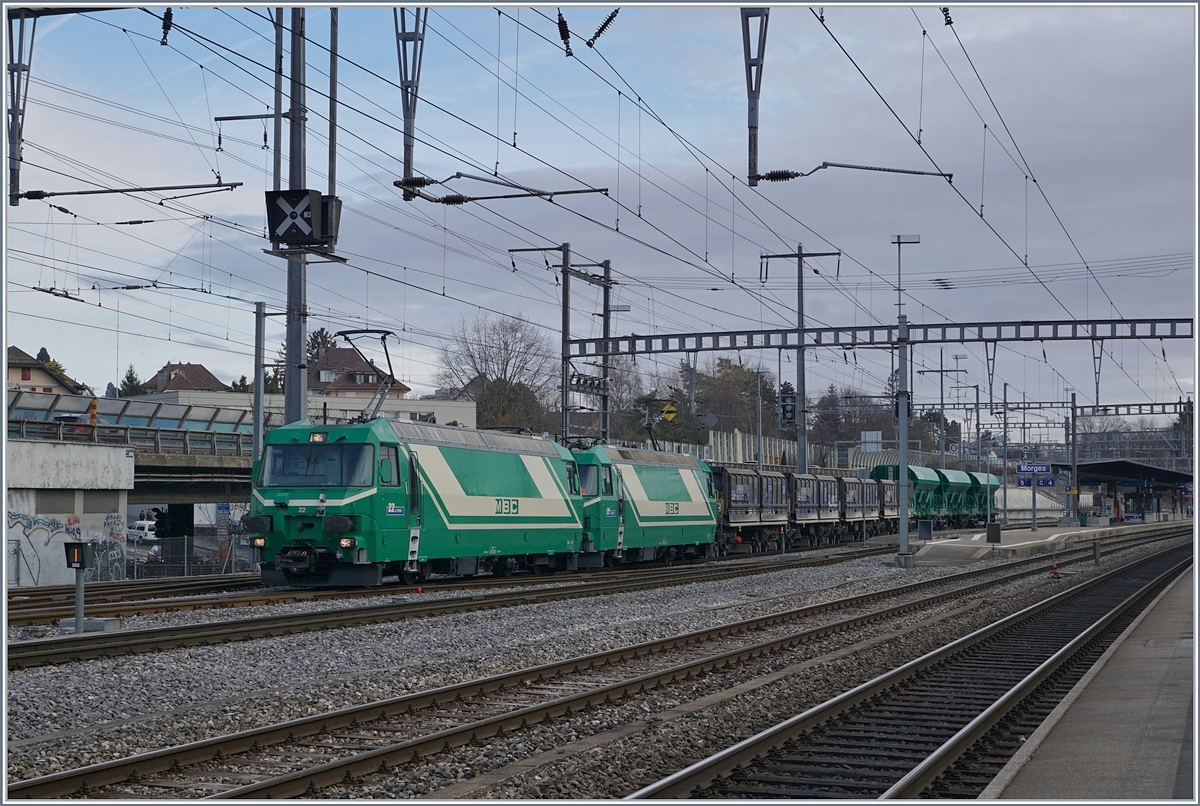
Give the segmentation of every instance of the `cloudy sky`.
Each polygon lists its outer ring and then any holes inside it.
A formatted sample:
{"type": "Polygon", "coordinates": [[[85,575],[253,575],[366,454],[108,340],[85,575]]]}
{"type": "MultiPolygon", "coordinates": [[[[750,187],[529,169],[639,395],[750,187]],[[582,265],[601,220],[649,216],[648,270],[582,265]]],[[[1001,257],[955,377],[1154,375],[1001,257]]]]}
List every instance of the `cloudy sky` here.
{"type": "MultiPolygon", "coordinates": [[[[570,243],[577,263],[611,260],[622,305],[613,333],[671,333],[795,326],[795,263],[773,260],[767,282],[760,282],[760,254],[841,250],[841,259],[822,258],[805,277],[806,318],[817,327],[896,321],[896,233],[921,235],[903,254],[904,311],[913,323],[1194,316],[1195,303],[1196,7],[953,6],[950,27],[937,7],[824,6],[772,6],[762,78],[759,169],[808,172],[823,161],[954,174],[952,183],[938,177],[831,168],[788,182],[747,187],[746,84],[738,7],[708,6],[624,7],[592,49],[585,44],[612,8],[564,6],[574,56],[565,57],[553,7],[436,7],[430,15],[417,116],[416,173],[442,180],[461,171],[553,191],[607,188],[607,193],[443,205],[402,199],[392,180],[402,175],[401,104],[392,11],[378,6],[340,11],[338,194],[345,200],[339,251],[349,262],[309,266],[309,329],[390,328],[400,335],[392,350],[398,373],[418,394],[432,392],[439,343],[462,317],[523,315],[557,344],[561,319],[556,275],[536,253],[511,260],[507,250],[570,243]]],[[[262,253],[271,160],[260,120],[213,124],[216,116],[263,114],[271,109],[273,36],[267,8],[173,8],[174,26],[162,47],[161,9],[108,11],[44,18],[38,23],[26,120],[21,190],[72,191],[98,188],[241,182],[236,191],[180,198],[184,193],[62,196],[5,208],[6,342],[34,355],[43,346],[76,378],[101,392],[132,364],[144,379],[168,361],[203,363],[226,383],[252,373],[253,301],[284,308],[286,263],[262,253]]],[[[1195,393],[1193,343],[1105,342],[1100,383],[1101,403],[1169,401],[1195,393]]],[[[995,395],[1008,382],[1010,399],[1094,399],[1093,347],[1082,343],[1001,343],[995,364],[995,395]]],[[[308,187],[326,190],[329,11],[314,6],[307,11],[309,108],[308,187]]],[[[809,351],[808,389],[847,385],[878,395],[892,368],[889,352],[809,351]]],[[[948,345],[944,365],[961,367],[960,385],[989,387],[982,345],[948,345]]],[[[599,336],[599,294],[574,285],[572,337],[599,336]]],[[[504,188],[459,178],[430,192],[493,196],[504,188]]],[[[916,379],[917,403],[937,403],[938,375],[916,379]]],[[[937,369],[938,347],[917,349],[916,368],[937,369]]],[[[642,369],[668,371],[678,356],[640,360],[642,369]]],[[[780,359],[774,351],[741,356],[775,370],[780,359]]],[[[268,324],[269,345],[284,338],[281,317],[268,324]]],[[[782,357],[784,378],[794,376],[793,356],[782,357]]]]}

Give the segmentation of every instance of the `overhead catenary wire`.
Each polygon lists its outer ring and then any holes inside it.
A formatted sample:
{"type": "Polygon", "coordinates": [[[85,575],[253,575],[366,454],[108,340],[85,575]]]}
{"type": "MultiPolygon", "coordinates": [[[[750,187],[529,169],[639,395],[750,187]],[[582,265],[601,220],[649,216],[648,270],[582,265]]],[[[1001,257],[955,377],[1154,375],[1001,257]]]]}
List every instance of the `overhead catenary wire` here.
{"type": "MultiPolygon", "coordinates": [[[[949,25],[953,34],[987,98],[1019,156],[1027,174],[1032,180],[1075,252],[1086,265],[1087,261],[1042,187],[1016,141],[980,74],[953,25],[949,25]]],[[[1113,308],[1121,318],[1126,318],[1098,278],[1092,277],[1097,286],[1109,301],[1113,308]]],[[[1143,345],[1153,357],[1155,352],[1147,345],[1143,345]]],[[[1180,394],[1184,393],[1176,378],[1177,388],[1180,394]]]]}
{"type": "MultiPolygon", "coordinates": [[[[359,68],[380,79],[394,86],[398,86],[389,80],[358,64],[351,60],[340,57],[347,63],[359,68]]],[[[646,242],[640,239],[634,238],[632,239],[643,245],[660,252],[665,255],[677,259],[682,259],[677,256],[660,248],[646,242]]],[[[489,134],[486,130],[473,124],[471,124],[460,116],[450,113],[446,110],[442,110],[443,111],[455,118],[471,126],[477,130],[485,134],[489,134]]],[[[691,252],[676,239],[673,238],[659,227],[652,225],[655,230],[669,239],[677,245],[683,247],[685,250],[691,252]]],[[[608,227],[581,213],[579,211],[563,208],[569,210],[567,211],[606,228],[612,230],[613,228],[608,227]]],[[[194,34],[186,29],[181,29],[190,37],[208,40],[204,37],[197,34],[194,34]]],[[[396,129],[395,128],[373,116],[367,116],[367,117],[390,128],[396,129]]],[[[561,169],[556,168],[535,157],[540,162],[557,171],[562,172],[561,169]]],[[[318,88],[312,87],[312,91],[317,94],[325,94],[318,88]]],[[[619,233],[624,237],[629,238],[628,233],[619,233]]],[[[319,43],[313,42],[313,44],[318,47],[324,47],[319,43]]],[[[696,265],[698,264],[693,264],[689,261],[683,260],[690,265],[696,265]]],[[[436,104],[430,104],[433,106],[440,109],[436,104]]],[[[355,136],[353,132],[349,132],[353,136],[355,136]]],[[[361,115],[361,110],[357,110],[361,115]]],[[[524,151],[521,153],[529,153],[524,151]]],[[[779,315],[783,315],[781,311],[779,315]]],[[[236,54],[240,56],[243,54],[236,54]]]]}
{"type": "MultiPolygon", "coordinates": [[[[825,21],[819,21],[822,26],[859,73],[884,104],[912,140],[916,143],[916,137],[895,111],[891,104],[886,99],[829,28],[825,21]]],[[[988,227],[1019,261],[1021,257],[985,217],[980,216],[980,220],[988,227]]],[[[1075,318],[1068,306],[1043,284],[1044,288],[1051,297],[1071,318],[1075,318]]],[[[934,167],[940,172],[943,171],[937,162],[922,144],[917,143],[918,147],[934,167]]],[[[972,203],[951,183],[946,183],[967,206],[973,209],[972,203]]],[[[816,13],[812,12],[815,18],[816,13]]]]}
{"type": "MultiPolygon", "coordinates": [[[[734,219],[734,225],[738,225],[736,223],[736,219],[734,219]]],[[[640,110],[641,108],[641,103],[640,105],[640,110]]]]}

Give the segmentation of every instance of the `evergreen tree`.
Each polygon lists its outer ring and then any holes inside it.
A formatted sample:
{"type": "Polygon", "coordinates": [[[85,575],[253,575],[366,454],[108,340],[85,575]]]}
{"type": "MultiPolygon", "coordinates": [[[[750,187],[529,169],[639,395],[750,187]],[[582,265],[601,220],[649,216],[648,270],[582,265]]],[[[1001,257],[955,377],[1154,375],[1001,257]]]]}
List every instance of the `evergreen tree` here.
{"type": "Polygon", "coordinates": [[[146,385],[139,377],[135,368],[131,362],[122,380],[118,393],[118,397],[129,397],[141,395],[146,393],[146,385]]]}
{"type": "Polygon", "coordinates": [[[322,326],[321,328],[308,334],[307,343],[307,359],[309,363],[316,362],[321,354],[325,351],[336,346],[336,337],[322,326]]]}

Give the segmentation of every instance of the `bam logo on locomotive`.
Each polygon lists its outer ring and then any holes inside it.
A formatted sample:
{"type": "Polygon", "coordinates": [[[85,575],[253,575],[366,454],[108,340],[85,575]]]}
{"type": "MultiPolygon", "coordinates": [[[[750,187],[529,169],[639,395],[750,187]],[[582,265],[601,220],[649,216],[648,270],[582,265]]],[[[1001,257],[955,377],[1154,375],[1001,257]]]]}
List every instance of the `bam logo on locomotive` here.
{"type": "Polygon", "coordinates": [[[495,514],[511,515],[515,515],[519,514],[519,503],[518,499],[508,498],[495,498],[495,514]]]}

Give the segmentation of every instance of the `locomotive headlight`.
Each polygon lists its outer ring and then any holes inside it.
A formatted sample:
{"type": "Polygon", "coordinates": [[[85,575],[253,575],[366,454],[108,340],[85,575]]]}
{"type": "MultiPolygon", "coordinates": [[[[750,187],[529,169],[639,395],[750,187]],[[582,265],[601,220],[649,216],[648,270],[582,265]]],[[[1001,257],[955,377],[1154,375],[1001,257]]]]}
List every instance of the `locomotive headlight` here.
{"type": "Polygon", "coordinates": [[[255,537],[250,541],[254,547],[265,547],[266,543],[266,539],[263,537],[255,537]]]}
{"type": "Polygon", "coordinates": [[[347,537],[339,539],[339,547],[344,549],[348,549],[356,547],[356,539],[352,537],[347,537]]]}

